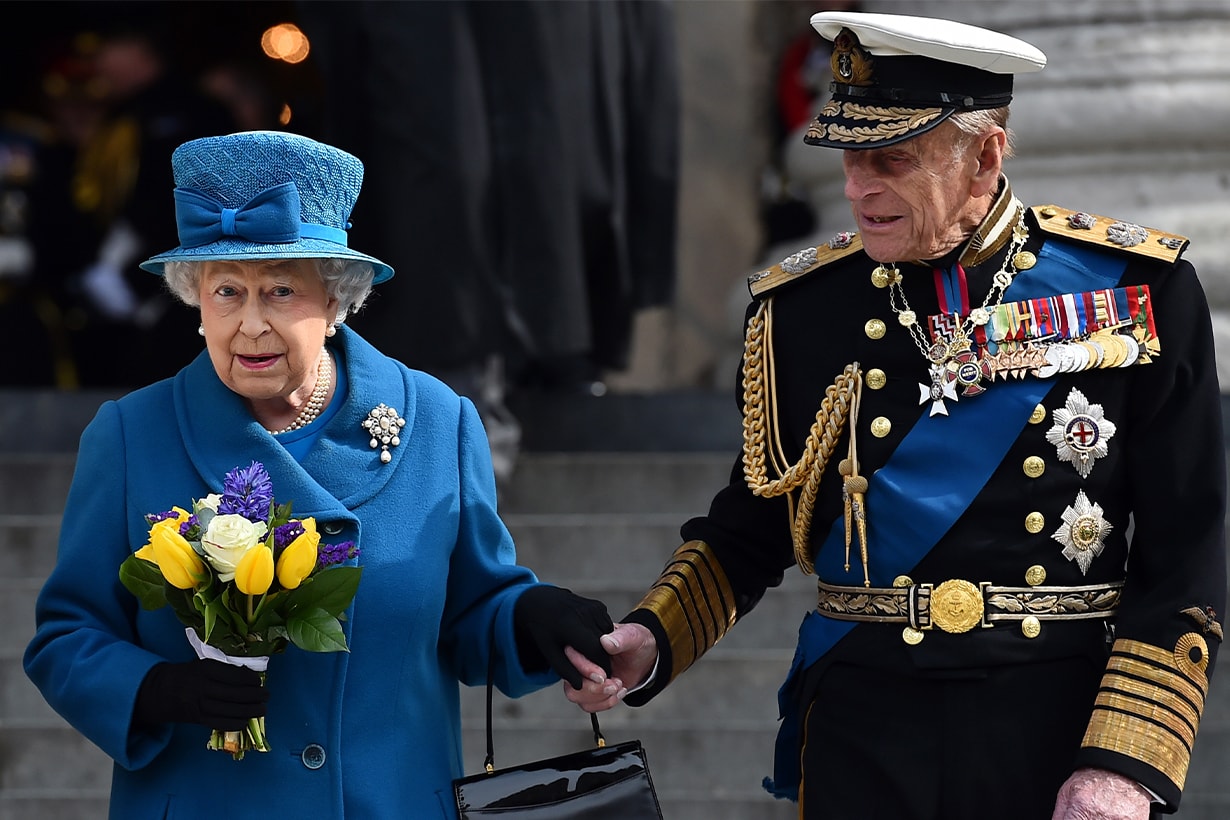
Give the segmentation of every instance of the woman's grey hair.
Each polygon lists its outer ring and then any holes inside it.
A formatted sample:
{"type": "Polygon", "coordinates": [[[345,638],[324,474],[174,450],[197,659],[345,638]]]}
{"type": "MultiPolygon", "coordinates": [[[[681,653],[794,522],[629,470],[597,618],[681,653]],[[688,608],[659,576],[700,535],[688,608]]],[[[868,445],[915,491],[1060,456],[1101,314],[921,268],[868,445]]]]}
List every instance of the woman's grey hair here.
{"type": "MultiPolygon", "coordinates": [[[[371,292],[374,276],[374,268],[369,262],[342,258],[312,258],[329,295],[338,300],[338,311],[334,323],[341,324],[348,315],[357,311],[371,292]]],[[[164,280],[169,291],[179,300],[192,307],[200,307],[199,287],[204,261],[188,260],[172,260],[164,263],[164,280]]]]}

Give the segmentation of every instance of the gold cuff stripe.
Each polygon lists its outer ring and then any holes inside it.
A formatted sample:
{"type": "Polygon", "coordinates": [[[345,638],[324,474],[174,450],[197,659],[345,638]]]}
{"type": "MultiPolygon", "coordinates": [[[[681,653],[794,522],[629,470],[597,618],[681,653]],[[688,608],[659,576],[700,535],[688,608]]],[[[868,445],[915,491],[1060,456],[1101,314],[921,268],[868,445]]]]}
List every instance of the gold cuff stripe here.
{"type": "Polygon", "coordinates": [[[1196,729],[1172,711],[1146,698],[1102,689],[1095,700],[1095,708],[1106,709],[1125,714],[1130,714],[1163,728],[1175,736],[1189,751],[1194,744],[1196,729]]]}
{"type": "Polygon", "coordinates": [[[1158,770],[1173,782],[1177,788],[1182,789],[1190,761],[1190,751],[1173,734],[1138,716],[1117,712],[1104,708],[1097,708],[1094,713],[1082,743],[1082,747],[1100,748],[1125,755],[1145,763],[1158,770]]]}
{"type": "Polygon", "coordinates": [[[1172,670],[1162,669],[1135,659],[1112,656],[1107,665],[1106,672],[1107,676],[1114,674],[1126,676],[1157,686],[1159,690],[1159,697],[1165,689],[1164,700],[1173,700],[1181,698],[1190,704],[1198,713],[1202,712],[1205,702],[1205,692],[1195,686],[1172,670]]]}
{"type": "Polygon", "coordinates": [[[1174,697],[1172,690],[1122,675],[1108,672],[1103,678],[1102,691],[1108,693],[1112,692],[1138,698],[1148,703],[1155,710],[1165,709],[1172,713],[1188,727],[1193,735],[1199,725],[1202,710],[1202,706],[1194,703],[1183,697],[1174,697]]]}
{"type": "Polygon", "coordinates": [[[736,618],[733,592],[720,566],[706,543],[695,541],[683,545],[676,550],[673,561],[664,569],[658,580],[637,607],[651,612],[658,618],[666,632],[672,654],[671,680],[679,675],[724,636],[736,618]]]}
{"type": "Polygon", "coordinates": [[[1208,685],[1207,675],[1197,667],[1191,666],[1186,669],[1180,669],[1176,664],[1173,652],[1142,642],[1124,639],[1117,639],[1112,649],[1112,663],[1117,656],[1125,660],[1133,658],[1146,660],[1176,676],[1179,680],[1187,680],[1201,692],[1201,701],[1207,695],[1208,685]]]}

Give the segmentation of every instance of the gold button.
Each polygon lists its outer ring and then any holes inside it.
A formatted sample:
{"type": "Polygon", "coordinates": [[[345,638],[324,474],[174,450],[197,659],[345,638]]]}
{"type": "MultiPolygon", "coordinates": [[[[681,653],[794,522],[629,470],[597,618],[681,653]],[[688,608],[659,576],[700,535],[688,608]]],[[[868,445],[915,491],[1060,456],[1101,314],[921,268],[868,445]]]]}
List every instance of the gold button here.
{"type": "Polygon", "coordinates": [[[907,626],[903,629],[902,638],[907,645],[917,645],[924,639],[924,633],[912,627],[907,626]]]}
{"type": "Polygon", "coordinates": [[[1055,216],[1058,212],[1054,207],[1046,206],[1048,207],[1041,208],[1039,212],[1042,217],[1049,219],[1055,216]]]}
{"type": "Polygon", "coordinates": [[[1040,533],[1045,526],[1045,517],[1039,512],[1030,512],[1025,519],[1025,527],[1028,532],[1035,534],[1040,533]]]}
{"type": "Polygon", "coordinates": [[[1033,410],[1029,419],[1029,424],[1037,424],[1042,422],[1046,417],[1046,410],[1044,406],[1039,403],[1033,410]]]}
{"type": "Polygon", "coordinates": [[[891,421],[885,417],[881,416],[874,419],[871,423],[870,428],[873,435],[878,438],[882,438],[888,435],[891,430],[891,421]]]}
{"type": "Polygon", "coordinates": [[[878,265],[871,273],[871,282],[877,288],[885,288],[892,282],[892,270],[882,265],[878,265]]]}
{"type": "Polygon", "coordinates": [[[894,587],[899,588],[910,587],[913,583],[912,579],[906,575],[898,575],[892,582],[894,587]]]}
{"type": "Polygon", "coordinates": [[[1031,456],[1026,458],[1023,464],[1023,470],[1026,475],[1031,478],[1037,478],[1044,474],[1045,468],[1045,463],[1043,459],[1037,456],[1031,456]]]}
{"type": "Polygon", "coordinates": [[[879,319],[870,319],[865,324],[865,332],[868,338],[876,340],[880,339],[885,335],[886,329],[885,323],[879,319]]]}
{"type": "Polygon", "coordinates": [[[886,375],[883,370],[876,368],[868,371],[865,377],[865,381],[868,387],[874,390],[882,389],[886,383],[886,375]]]}
{"type": "Polygon", "coordinates": [[[1024,636],[1031,639],[1037,637],[1040,633],[1041,628],[1039,619],[1035,616],[1031,615],[1023,619],[1021,623],[1021,629],[1024,636]]]}
{"type": "Polygon", "coordinates": [[[1037,586],[1045,582],[1046,576],[1046,570],[1040,565],[1032,565],[1026,570],[1025,577],[1026,582],[1031,586],[1037,586]]]}
{"type": "Polygon", "coordinates": [[[1019,270],[1027,270],[1035,266],[1037,261],[1036,257],[1032,252],[1026,251],[1021,251],[1014,255],[1013,260],[1013,265],[1019,270]]]}

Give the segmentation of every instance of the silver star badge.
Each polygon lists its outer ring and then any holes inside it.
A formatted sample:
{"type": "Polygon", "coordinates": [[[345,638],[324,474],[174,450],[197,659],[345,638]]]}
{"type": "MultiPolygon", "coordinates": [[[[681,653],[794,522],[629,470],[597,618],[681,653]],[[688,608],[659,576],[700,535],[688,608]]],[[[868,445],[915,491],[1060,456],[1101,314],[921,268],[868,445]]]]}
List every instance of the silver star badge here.
{"type": "Polygon", "coordinates": [[[1094,558],[1101,554],[1104,548],[1103,540],[1110,533],[1112,526],[1103,516],[1103,511],[1099,504],[1090,502],[1083,491],[1079,491],[1074,503],[1066,508],[1062,516],[1063,524],[1051,537],[1065,546],[1061,554],[1068,560],[1075,560],[1084,576],[1094,558]]]}
{"type": "Polygon", "coordinates": [[[1091,404],[1081,392],[1074,388],[1070,392],[1063,408],[1056,409],[1053,414],[1054,424],[1046,434],[1046,440],[1056,446],[1059,460],[1071,462],[1082,479],[1088,477],[1097,459],[1106,456],[1108,452],[1108,440],[1116,433],[1116,426],[1105,418],[1102,405],[1095,403],[1091,404]]]}

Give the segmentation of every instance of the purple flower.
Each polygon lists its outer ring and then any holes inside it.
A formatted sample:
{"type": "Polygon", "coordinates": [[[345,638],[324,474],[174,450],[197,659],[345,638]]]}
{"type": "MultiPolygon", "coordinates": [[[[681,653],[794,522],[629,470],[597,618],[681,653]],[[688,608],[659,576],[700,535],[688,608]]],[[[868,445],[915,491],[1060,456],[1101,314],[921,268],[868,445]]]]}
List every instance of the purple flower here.
{"type": "Polygon", "coordinates": [[[358,556],[359,548],[353,542],[347,541],[334,545],[320,545],[318,549],[318,556],[317,567],[322,569],[358,556]]]}
{"type": "Polygon", "coordinates": [[[253,461],[248,468],[236,468],[226,474],[224,488],[218,510],[219,514],[238,514],[251,521],[266,521],[270,515],[273,498],[272,480],[260,462],[253,461]]]}
{"type": "Polygon", "coordinates": [[[177,517],[177,513],[173,510],[161,511],[163,512],[145,514],[146,521],[151,525],[159,521],[177,517]]]}
{"type": "Polygon", "coordinates": [[[274,549],[275,553],[279,552],[291,543],[296,538],[304,532],[304,529],[300,522],[296,520],[279,526],[274,531],[274,549]]]}

